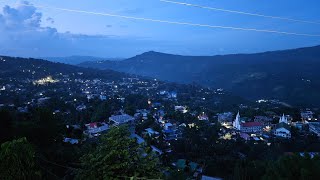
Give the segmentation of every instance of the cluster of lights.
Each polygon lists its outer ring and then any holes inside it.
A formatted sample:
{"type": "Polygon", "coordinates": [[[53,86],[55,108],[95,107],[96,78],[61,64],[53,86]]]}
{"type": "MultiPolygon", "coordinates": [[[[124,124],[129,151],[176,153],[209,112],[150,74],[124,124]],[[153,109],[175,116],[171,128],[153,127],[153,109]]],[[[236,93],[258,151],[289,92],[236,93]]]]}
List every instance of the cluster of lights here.
{"type": "Polygon", "coordinates": [[[35,85],[45,85],[51,83],[55,83],[59,82],[59,80],[55,80],[50,76],[48,76],[48,77],[37,80],[32,83],[35,85]]]}
{"type": "Polygon", "coordinates": [[[269,102],[267,101],[269,100],[259,99],[261,100],[257,100],[256,102],[261,103],[269,102]]]}

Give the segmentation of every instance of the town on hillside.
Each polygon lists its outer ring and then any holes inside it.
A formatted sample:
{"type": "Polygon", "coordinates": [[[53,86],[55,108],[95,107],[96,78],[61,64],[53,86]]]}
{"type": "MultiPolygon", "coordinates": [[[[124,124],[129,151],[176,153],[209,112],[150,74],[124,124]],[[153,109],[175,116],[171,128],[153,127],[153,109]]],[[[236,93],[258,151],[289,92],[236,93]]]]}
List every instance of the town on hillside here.
{"type": "MultiPolygon", "coordinates": [[[[48,67],[41,66],[33,63],[19,69],[15,76],[0,76],[0,116],[3,124],[1,128],[1,143],[14,138],[25,137],[38,148],[40,165],[50,169],[59,177],[75,177],[74,170],[79,168],[81,157],[91,149],[98,147],[117,129],[125,128],[128,134],[128,139],[132,140],[147,153],[158,159],[161,165],[168,168],[160,172],[168,178],[213,179],[224,179],[236,176],[239,169],[243,169],[242,163],[246,162],[274,160],[284,156],[316,157],[320,152],[320,132],[319,109],[307,107],[296,108],[287,106],[277,100],[265,100],[249,101],[238,97],[220,88],[216,89],[203,87],[196,84],[185,85],[128,75],[117,78],[100,77],[87,70],[82,69],[72,72],[57,71],[48,73],[48,67]]],[[[267,172],[256,174],[248,172],[248,176],[253,177],[267,172]]]]}

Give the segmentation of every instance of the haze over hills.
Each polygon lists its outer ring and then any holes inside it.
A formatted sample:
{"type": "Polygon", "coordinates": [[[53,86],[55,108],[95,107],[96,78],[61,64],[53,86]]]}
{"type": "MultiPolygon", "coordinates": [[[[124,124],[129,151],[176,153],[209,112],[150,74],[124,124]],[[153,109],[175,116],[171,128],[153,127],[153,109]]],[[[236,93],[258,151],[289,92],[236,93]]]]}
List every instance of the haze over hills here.
{"type": "Polygon", "coordinates": [[[54,62],[58,62],[68,64],[75,65],[83,62],[90,61],[88,62],[95,61],[106,61],[104,60],[116,61],[123,60],[123,58],[105,58],[101,57],[87,56],[70,56],[66,57],[44,57],[39,59],[45,59],[54,62]]]}
{"type": "Polygon", "coordinates": [[[319,69],[320,65],[320,46],[311,47],[288,50],[276,51],[252,54],[239,54],[212,56],[186,56],[166,54],[157,52],[147,52],[125,60],[117,62],[112,61],[86,62],[79,64],[79,66],[101,69],[110,69],[122,72],[152,77],[175,82],[186,83],[190,83],[194,82],[206,86],[218,88],[224,88],[235,94],[251,99],[276,99],[296,105],[302,105],[315,106],[320,105],[320,95],[318,91],[320,87],[320,73],[319,69]]]}

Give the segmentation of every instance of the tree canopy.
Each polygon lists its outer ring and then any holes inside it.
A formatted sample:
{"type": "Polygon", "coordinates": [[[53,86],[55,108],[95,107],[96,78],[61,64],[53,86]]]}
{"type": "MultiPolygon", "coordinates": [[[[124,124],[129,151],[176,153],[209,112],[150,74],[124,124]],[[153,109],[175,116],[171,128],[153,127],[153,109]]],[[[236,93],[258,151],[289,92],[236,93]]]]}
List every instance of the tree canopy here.
{"type": "Polygon", "coordinates": [[[1,145],[0,154],[0,179],[8,180],[15,179],[40,179],[40,171],[38,171],[36,167],[35,156],[35,152],[31,144],[30,145],[26,138],[22,138],[15,140],[6,142],[1,145]]]}
{"type": "Polygon", "coordinates": [[[122,126],[120,127],[115,127],[111,128],[109,132],[101,137],[101,141],[99,145],[92,152],[85,155],[81,158],[82,165],[82,169],[80,169],[78,174],[77,179],[118,179],[122,177],[141,178],[141,177],[148,178],[158,178],[162,177],[163,169],[157,157],[147,148],[142,145],[139,145],[134,138],[130,138],[130,133],[127,126],[122,126]]]}

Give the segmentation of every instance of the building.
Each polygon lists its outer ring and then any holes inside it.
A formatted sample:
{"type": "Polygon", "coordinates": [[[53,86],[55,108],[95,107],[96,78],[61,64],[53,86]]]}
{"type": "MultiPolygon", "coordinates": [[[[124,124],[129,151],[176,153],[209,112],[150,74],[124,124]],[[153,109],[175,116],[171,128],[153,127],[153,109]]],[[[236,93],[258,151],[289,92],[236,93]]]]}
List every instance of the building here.
{"type": "Polygon", "coordinates": [[[283,122],[279,123],[278,123],[275,128],[274,133],[275,136],[283,138],[291,138],[291,134],[290,127],[287,123],[283,122]]]}
{"type": "Polygon", "coordinates": [[[175,106],[175,111],[178,111],[182,113],[187,113],[188,111],[186,107],[184,106],[175,106]]]}
{"type": "Polygon", "coordinates": [[[236,116],[236,118],[233,123],[233,128],[239,131],[241,130],[240,114],[239,112],[238,112],[236,116]]]}
{"type": "Polygon", "coordinates": [[[263,130],[263,123],[259,122],[248,122],[241,124],[240,132],[241,130],[241,132],[250,133],[261,133],[263,130]]]}
{"type": "Polygon", "coordinates": [[[172,140],[176,139],[181,138],[181,134],[179,130],[171,123],[165,123],[163,127],[163,136],[165,140],[172,140]]]}
{"type": "Polygon", "coordinates": [[[77,112],[78,111],[82,111],[87,109],[86,105],[83,104],[76,107],[77,112]]]}
{"type": "Polygon", "coordinates": [[[240,116],[239,111],[238,113],[235,120],[234,120],[233,124],[233,128],[237,130],[238,131],[244,132],[247,133],[258,133],[262,132],[263,128],[263,123],[259,122],[250,122],[242,123],[240,119],[240,116]]]}
{"type": "Polygon", "coordinates": [[[199,120],[202,121],[208,121],[209,119],[209,118],[203,111],[198,117],[199,120]]]}
{"type": "Polygon", "coordinates": [[[170,98],[174,99],[177,98],[177,92],[173,91],[172,92],[168,92],[168,93],[167,97],[170,98]]]}
{"type": "Polygon", "coordinates": [[[159,137],[160,133],[156,131],[155,132],[152,128],[149,128],[145,129],[145,134],[147,134],[151,137],[159,137]]]}
{"type": "Polygon", "coordinates": [[[135,118],[127,114],[122,114],[120,115],[114,115],[110,117],[109,116],[109,120],[112,124],[113,122],[113,125],[117,126],[125,124],[129,124],[133,122],[134,122],[135,118]]]}
{"type": "Polygon", "coordinates": [[[309,131],[314,133],[318,136],[320,137],[320,123],[318,122],[308,122],[309,127],[309,131]]]}
{"type": "Polygon", "coordinates": [[[225,112],[223,113],[219,113],[217,114],[218,118],[218,122],[222,123],[220,124],[227,123],[231,125],[233,121],[233,113],[231,112],[225,112]]]}
{"type": "Polygon", "coordinates": [[[78,144],[79,143],[79,139],[68,138],[64,138],[63,142],[73,144],[71,145],[78,144]]]}
{"type": "Polygon", "coordinates": [[[103,133],[104,133],[109,129],[109,125],[105,123],[102,123],[95,122],[87,124],[86,125],[87,129],[84,133],[88,135],[90,137],[95,137],[99,136],[103,133]]]}
{"type": "Polygon", "coordinates": [[[307,111],[303,111],[300,113],[302,120],[312,121],[311,120],[313,119],[314,113],[312,111],[308,110],[307,111]]]}
{"type": "Polygon", "coordinates": [[[107,100],[107,96],[104,95],[100,95],[99,97],[101,101],[103,101],[107,100]]]}
{"type": "Polygon", "coordinates": [[[283,115],[281,118],[280,116],[279,123],[283,123],[288,124],[288,119],[283,113],[283,115]]]}

